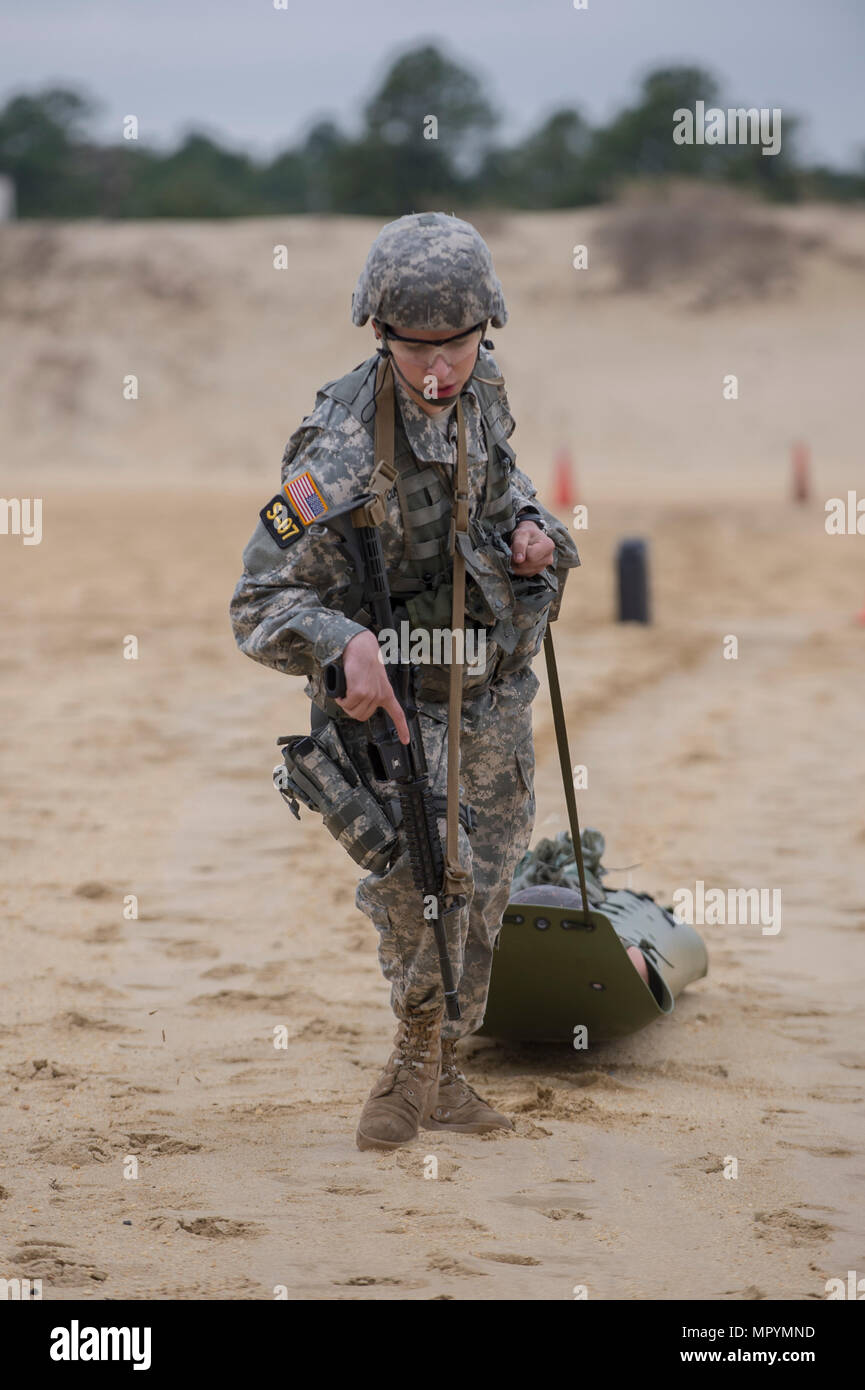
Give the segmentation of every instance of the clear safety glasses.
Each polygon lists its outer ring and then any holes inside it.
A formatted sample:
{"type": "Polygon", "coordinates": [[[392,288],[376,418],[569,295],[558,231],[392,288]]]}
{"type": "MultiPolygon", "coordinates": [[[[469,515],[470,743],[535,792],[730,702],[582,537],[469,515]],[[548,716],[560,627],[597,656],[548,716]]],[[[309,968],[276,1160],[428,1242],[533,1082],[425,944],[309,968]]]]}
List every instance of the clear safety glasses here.
{"type": "Polygon", "coordinates": [[[482,322],[462,334],[436,342],[403,337],[392,330],[389,325],[382,325],[388,344],[399,359],[414,366],[431,366],[440,355],[448,365],[454,366],[463,362],[477,350],[484,327],[482,322]]]}

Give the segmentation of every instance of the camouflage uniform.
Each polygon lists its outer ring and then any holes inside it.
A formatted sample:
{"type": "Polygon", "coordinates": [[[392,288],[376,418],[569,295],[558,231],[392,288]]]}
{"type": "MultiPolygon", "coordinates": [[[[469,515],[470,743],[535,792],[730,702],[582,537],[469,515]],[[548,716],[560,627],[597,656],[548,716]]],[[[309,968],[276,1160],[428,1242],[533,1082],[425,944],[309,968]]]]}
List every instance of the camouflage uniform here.
{"type": "MultiPolygon", "coordinates": [[[[528,847],[534,816],[531,702],[540,684],[528,664],[491,678],[464,669],[460,767],[461,799],[474,807],[477,819],[470,837],[460,825],[460,861],[474,879],[464,910],[448,915],[450,952],[459,991],[462,1020],[443,1022],[442,1037],[454,1039],[474,1032],[483,1022],[493,949],[507,901],[514,867],[528,847]]],[[[350,639],[365,629],[346,612],[355,577],[332,532],[313,525],[289,548],[281,549],[260,521],[244,553],[244,571],[232,599],[231,616],[237,643],[245,654],[282,672],[307,676],[306,693],[334,719],[350,759],[384,805],[395,793],[394,785],[375,783],[365,750],[365,728],[323,695],[322,667],[337,660],[350,639]]],[[[412,880],[407,851],[400,852],[384,873],[371,873],[358,884],[357,903],[378,928],[380,968],[391,984],[391,1005],[398,1018],[441,1010],[441,980],[431,924],[424,918],[421,898],[412,880]]],[[[342,402],[320,393],[315,408],[288,442],[283,460],[282,485],[309,474],[329,507],[345,503],[365,490],[374,466],[373,438],[342,402]]],[[[396,382],[396,401],[405,434],[417,462],[442,464],[450,473],[456,466],[456,417],[429,417],[396,382]]],[[[448,706],[444,687],[438,699],[416,699],[433,795],[444,795],[446,788],[448,706]]],[[[470,379],[462,393],[469,472],[470,516],[478,516],[484,500],[487,455],[478,397],[470,379]]],[[[535,501],[535,489],[526,476],[514,468],[510,479],[515,505],[548,521],[557,545],[557,563],[570,566],[580,563],[568,531],[535,501]]],[[[404,549],[404,525],[398,497],[390,491],[380,535],[389,572],[398,566],[404,549]]],[[[419,318],[417,308],[407,304],[401,323],[434,329],[470,321],[471,313],[446,301],[450,324],[419,318]]],[[[484,376],[499,376],[494,358],[482,347],[479,366],[484,376]]],[[[515,425],[508,412],[506,435],[515,425]]],[[[444,840],[444,816],[437,822],[444,840]]],[[[355,321],[365,321],[355,305],[355,321]]]]}

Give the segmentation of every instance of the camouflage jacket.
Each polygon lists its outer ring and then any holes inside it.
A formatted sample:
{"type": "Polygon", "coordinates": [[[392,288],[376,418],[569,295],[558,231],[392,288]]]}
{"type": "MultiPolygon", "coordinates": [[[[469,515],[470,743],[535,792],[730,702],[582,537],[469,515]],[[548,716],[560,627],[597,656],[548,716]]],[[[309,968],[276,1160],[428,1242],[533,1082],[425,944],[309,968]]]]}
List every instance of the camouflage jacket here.
{"type": "MultiPolygon", "coordinates": [[[[261,519],[243,554],[244,570],[233,595],[230,611],[236,642],[244,654],[279,671],[308,677],[307,693],[326,709],[330,703],[323,695],[322,667],[338,658],[350,639],[365,628],[351,617],[356,586],[353,567],[331,531],[311,524],[322,505],[337,506],[364,492],[374,466],[373,438],[346,406],[319,391],[315,407],[292,436],[284,450],[281,480],[304,527],[282,547],[261,519]]],[[[418,463],[440,463],[452,474],[456,457],[456,411],[451,411],[444,429],[411,400],[396,378],[396,398],[406,436],[418,463]]],[[[478,395],[470,379],[462,394],[469,472],[470,518],[477,516],[483,506],[487,455],[478,395]]],[[[509,479],[515,508],[542,517],[556,545],[555,564],[562,574],[580,561],[568,529],[537,502],[536,491],[529,478],[515,465],[509,479]]],[[[404,551],[404,524],[396,491],[388,495],[381,537],[388,571],[396,571],[404,551]]],[[[501,375],[492,355],[482,347],[477,371],[487,378],[501,375]]],[[[506,438],[515,430],[504,388],[500,386],[506,438]]],[[[464,684],[465,693],[488,682],[466,672],[464,684]]]]}

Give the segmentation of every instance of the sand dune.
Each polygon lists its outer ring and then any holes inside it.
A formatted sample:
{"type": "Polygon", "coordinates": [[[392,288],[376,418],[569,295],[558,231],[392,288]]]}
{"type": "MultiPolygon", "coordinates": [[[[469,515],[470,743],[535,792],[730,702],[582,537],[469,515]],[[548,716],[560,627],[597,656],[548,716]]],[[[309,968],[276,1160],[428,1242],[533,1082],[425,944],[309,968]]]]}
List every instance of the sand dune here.
{"type": "MultiPolygon", "coordinates": [[[[514,315],[497,339],[516,417],[518,456],[545,496],[554,448],[570,443],[591,517],[556,632],[574,758],[590,768],[581,819],[605,831],[613,881],[667,897],[681,884],[781,888],[783,931],[709,925],[710,975],[683,994],[672,1017],[627,1040],[581,1052],[473,1041],[469,1078],[516,1119],[515,1133],[478,1138],[425,1134],[417,1145],[381,1157],[354,1149],[355,1117],[387,1051],[392,1022],[371,926],[353,907],[354,867],[311,814],[296,824],[270,785],[277,735],[306,727],[302,685],[246,662],[233,648],[226,608],[258,507],[272,490],[283,445],[321,383],[367,355],[367,337],[347,323],[349,292],[376,224],[360,219],[2,229],[4,338],[4,494],[44,497],[42,545],[0,536],[6,616],[2,683],[5,886],[0,1042],[3,1143],[0,1274],[43,1278],[44,1298],[270,1298],[280,1284],[292,1299],[570,1299],[578,1283],[594,1298],[822,1299],[826,1280],[862,1267],[865,897],[862,723],[865,579],[862,537],[825,535],[823,497],[862,484],[856,335],[863,311],[862,214],[813,209],[783,215],[824,240],[799,259],[796,285],[779,298],[695,314],[673,290],[637,296],[574,281],[569,248],[590,236],[604,212],[499,218],[487,230],[514,315]],[[645,534],[651,545],[656,623],[647,630],[613,624],[612,554],[622,534],[645,534]],[[788,442],[801,433],[815,450],[815,501],[801,508],[787,501],[788,442]],[[269,269],[276,240],[291,248],[291,274],[269,269]],[[741,373],[740,401],[721,401],[723,372],[741,373]],[[120,379],[137,373],[140,399],[122,401],[120,379]],[[138,636],[139,660],[122,659],[126,635],[138,636]],[[727,634],[739,637],[739,660],[722,658],[727,634]],[[439,1159],[438,1181],[423,1177],[428,1154],[439,1159]]],[[[565,825],[550,712],[543,688],[536,702],[538,836],[565,825]]]]}

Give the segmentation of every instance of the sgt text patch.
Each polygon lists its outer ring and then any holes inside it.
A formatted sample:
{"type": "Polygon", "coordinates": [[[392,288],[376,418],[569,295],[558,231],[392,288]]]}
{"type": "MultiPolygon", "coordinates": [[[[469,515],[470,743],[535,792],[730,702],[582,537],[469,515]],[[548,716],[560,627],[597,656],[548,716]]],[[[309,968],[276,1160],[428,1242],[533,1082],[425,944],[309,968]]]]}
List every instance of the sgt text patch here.
{"type": "Polygon", "coordinates": [[[259,515],[265,527],[280,548],[287,548],[303,534],[303,527],[299,524],[299,520],[292,508],[281,495],[277,494],[261,511],[259,515]]]}

